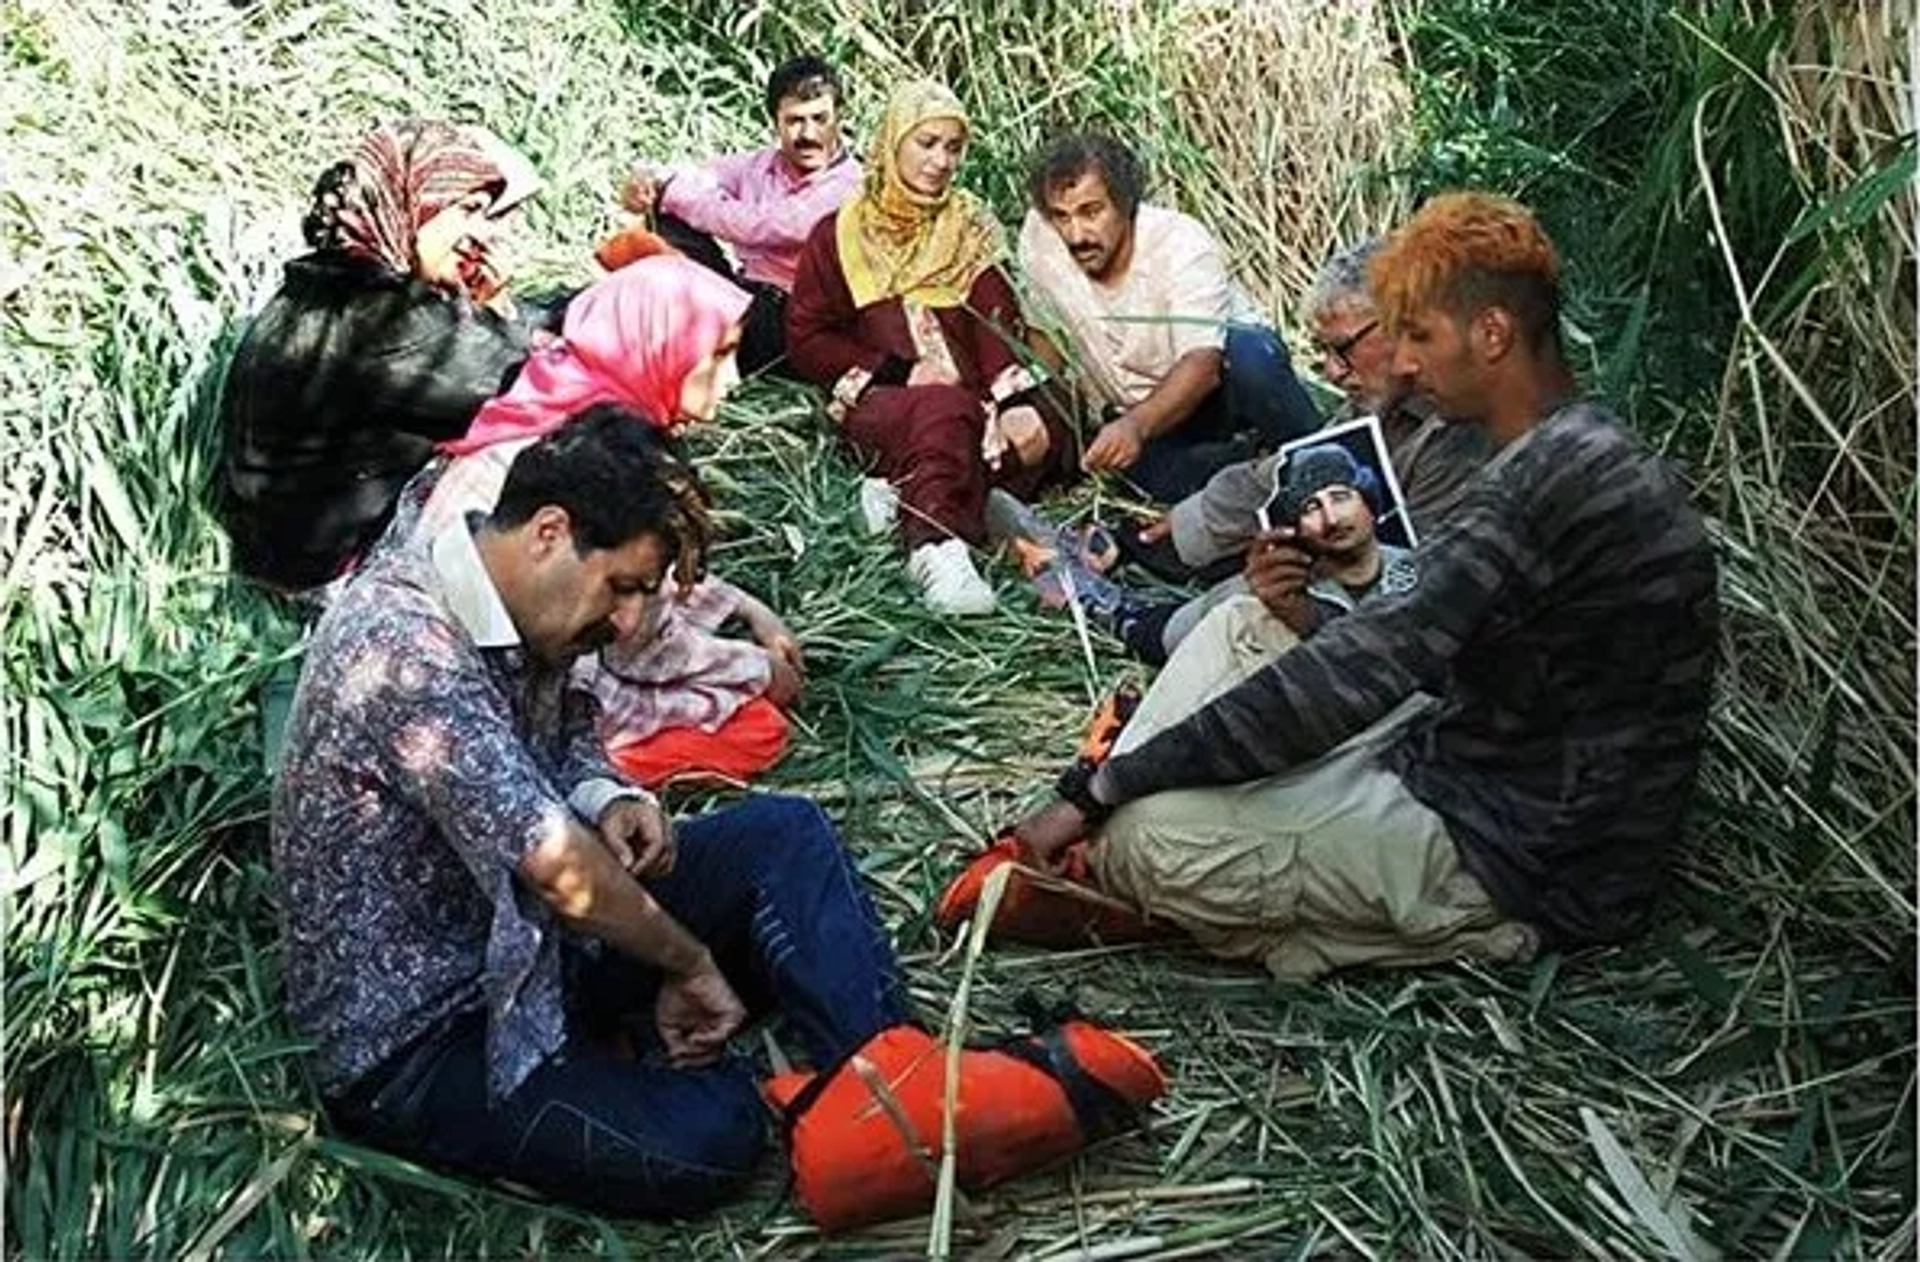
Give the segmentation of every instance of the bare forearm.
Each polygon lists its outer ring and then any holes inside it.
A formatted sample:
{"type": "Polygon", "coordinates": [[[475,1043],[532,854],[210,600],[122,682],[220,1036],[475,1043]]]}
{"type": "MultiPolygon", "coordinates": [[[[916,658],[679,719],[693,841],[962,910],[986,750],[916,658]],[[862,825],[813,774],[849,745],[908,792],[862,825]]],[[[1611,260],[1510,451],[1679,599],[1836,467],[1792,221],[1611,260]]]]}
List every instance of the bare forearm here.
{"type": "Polygon", "coordinates": [[[603,941],[628,956],[655,967],[672,976],[683,976],[701,971],[711,961],[706,947],[666,911],[636,880],[622,872],[614,888],[585,915],[570,922],[571,926],[603,941]]]}
{"type": "Polygon", "coordinates": [[[598,939],[629,956],[675,977],[701,971],[711,960],[705,946],[674,919],[614,857],[610,850],[585,828],[575,824],[566,840],[544,843],[521,863],[521,874],[568,927],[598,939]]]}
{"type": "Polygon", "coordinates": [[[1223,358],[1221,352],[1211,349],[1191,351],[1179,358],[1167,375],[1147,397],[1127,410],[1127,415],[1145,441],[1175,429],[1189,417],[1221,381],[1223,358]]]}

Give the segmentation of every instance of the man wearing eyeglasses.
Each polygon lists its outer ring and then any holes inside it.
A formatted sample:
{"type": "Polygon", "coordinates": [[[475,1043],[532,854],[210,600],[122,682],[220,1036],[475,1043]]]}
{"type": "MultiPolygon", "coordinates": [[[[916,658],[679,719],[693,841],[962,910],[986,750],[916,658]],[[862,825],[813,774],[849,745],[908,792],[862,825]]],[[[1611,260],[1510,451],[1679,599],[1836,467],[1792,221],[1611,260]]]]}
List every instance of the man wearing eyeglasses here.
{"type": "Polygon", "coordinates": [[[1283,653],[1241,634],[1269,620],[1248,602],[1229,603],[1185,641],[1103,760],[1079,759],[1057,785],[1058,798],[1025,818],[1014,831],[1028,861],[1058,868],[1080,841],[1094,885],[1185,928],[1216,955],[1261,962],[1278,978],[1300,982],[1355,965],[1412,966],[1461,959],[1522,962],[1538,951],[1626,941],[1656,923],[1706,743],[1719,624],[1716,549],[1681,477],[1599,402],[1583,397],[1562,349],[1559,253],[1528,209],[1504,197],[1464,191],[1430,199],[1380,252],[1367,272],[1399,370],[1449,415],[1471,421],[1496,448],[1445,532],[1416,548],[1419,582],[1398,595],[1372,599],[1283,653]]]}
{"type": "MultiPolygon", "coordinates": [[[[1476,426],[1449,425],[1392,370],[1393,344],[1382,332],[1365,270],[1383,242],[1376,236],[1335,254],[1322,268],[1310,302],[1313,342],[1322,376],[1346,396],[1340,420],[1371,414],[1377,416],[1412,522],[1423,535],[1439,528],[1459,505],[1474,474],[1485,463],[1490,450],[1485,434],[1476,426]]],[[[1256,530],[1255,514],[1274,486],[1274,457],[1232,465],[1215,474],[1203,489],[1176,504],[1166,516],[1139,531],[1134,541],[1121,536],[1121,551],[1167,577],[1216,576],[1220,566],[1236,570],[1256,530]]]]}
{"type": "MultiPolygon", "coordinates": [[[[1221,468],[1202,489],[1178,502],[1168,514],[1143,528],[1110,530],[1121,556],[1175,582],[1201,578],[1215,585],[1204,595],[1184,602],[1152,598],[1096,573],[1100,558],[1063,550],[1058,562],[1073,572],[1074,587],[1090,615],[1108,627],[1144,662],[1161,665],[1211,610],[1250,589],[1275,608],[1302,594],[1311,559],[1290,545],[1253,549],[1258,529],[1257,512],[1274,490],[1277,455],[1221,468]]],[[[1346,396],[1338,421],[1366,415],[1377,416],[1409,518],[1422,535],[1442,526],[1462,502],[1470,481],[1491,454],[1489,440],[1477,425],[1449,425],[1392,370],[1393,343],[1382,333],[1365,270],[1383,243],[1374,237],[1333,255],[1317,278],[1310,309],[1321,374],[1346,396]]]]}

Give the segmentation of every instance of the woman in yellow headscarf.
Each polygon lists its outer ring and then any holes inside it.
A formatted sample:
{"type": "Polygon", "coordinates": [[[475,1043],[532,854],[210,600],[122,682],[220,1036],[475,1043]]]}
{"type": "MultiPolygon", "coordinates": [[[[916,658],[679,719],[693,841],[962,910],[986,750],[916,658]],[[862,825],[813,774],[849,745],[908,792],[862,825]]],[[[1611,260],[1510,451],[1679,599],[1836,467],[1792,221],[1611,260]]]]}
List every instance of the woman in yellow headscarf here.
{"type": "Polygon", "coordinates": [[[983,542],[986,492],[998,484],[1024,499],[1072,468],[1069,432],[1043,404],[1026,364],[1026,326],[1002,268],[1003,230],[977,197],[952,185],[971,133],[966,113],[950,89],[924,79],[896,87],[873,147],[861,192],[816,226],[802,256],[788,310],[788,355],[795,372],[832,390],[830,409],[850,447],[893,485],[900,499],[900,531],[909,550],[909,567],[934,611],[946,614],[986,613],[994,608],[994,593],[974,567],[967,544],[983,542]]]}

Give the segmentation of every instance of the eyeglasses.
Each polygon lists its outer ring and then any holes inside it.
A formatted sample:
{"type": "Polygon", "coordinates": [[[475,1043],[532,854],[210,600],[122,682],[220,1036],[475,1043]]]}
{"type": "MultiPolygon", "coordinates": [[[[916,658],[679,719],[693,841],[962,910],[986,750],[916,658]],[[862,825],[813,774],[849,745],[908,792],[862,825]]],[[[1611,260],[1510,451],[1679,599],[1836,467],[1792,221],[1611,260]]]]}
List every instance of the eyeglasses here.
{"type": "Polygon", "coordinates": [[[1379,320],[1371,320],[1346,337],[1335,342],[1328,343],[1316,342],[1315,349],[1322,358],[1332,355],[1347,372],[1357,371],[1350,357],[1351,351],[1378,328],[1379,320]]]}

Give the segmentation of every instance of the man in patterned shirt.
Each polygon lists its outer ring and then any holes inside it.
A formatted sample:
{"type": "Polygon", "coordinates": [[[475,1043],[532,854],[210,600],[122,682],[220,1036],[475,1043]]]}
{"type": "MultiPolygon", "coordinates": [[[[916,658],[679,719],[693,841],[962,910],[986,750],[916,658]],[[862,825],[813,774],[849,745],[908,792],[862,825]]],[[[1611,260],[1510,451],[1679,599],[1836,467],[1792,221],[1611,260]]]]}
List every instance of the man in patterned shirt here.
{"type": "Polygon", "coordinates": [[[431,1163],[515,1181],[599,1210],[634,1215],[697,1213],[748,1175],[764,1143],[764,1112],[749,1068],[723,1051],[751,1005],[778,1008],[816,1062],[831,1063],[905,1016],[891,953],[831,823],[808,801],[768,796],[673,828],[653,798],[621,781],[598,749],[592,697],[567,685],[569,662],[631,629],[671,566],[699,555],[706,527],[684,471],[661,453],[640,419],[598,408],[519,455],[491,516],[456,523],[424,544],[376,557],[320,621],[307,654],[273,802],[272,855],[280,885],[290,1017],[313,1046],[314,1074],[330,1114],[345,1131],[431,1163]]]}
{"type": "Polygon", "coordinates": [[[1168,672],[1191,650],[1235,663],[1192,681],[1184,704],[1151,714],[1144,704],[1104,765],[1062,777],[1060,798],[1022,821],[1018,831],[1034,859],[1050,864],[1092,829],[1091,869],[1102,886],[1184,926],[1216,953],[1262,961],[1277,977],[1308,978],[1351,964],[1417,964],[1461,956],[1521,959],[1539,947],[1618,941],[1644,930],[1680,830],[1704,743],[1717,621],[1715,561],[1702,524],[1675,475],[1598,405],[1578,399],[1558,342],[1558,259],[1532,215],[1512,201],[1468,192],[1433,199],[1371,265],[1375,293],[1404,371],[1446,417],[1475,418],[1497,449],[1452,524],[1418,548],[1419,582],[1410,592],[1376,596],[1280,656],[1245,637],[1249,601],[1223,606],[1183,644],[1168,672]]]}

